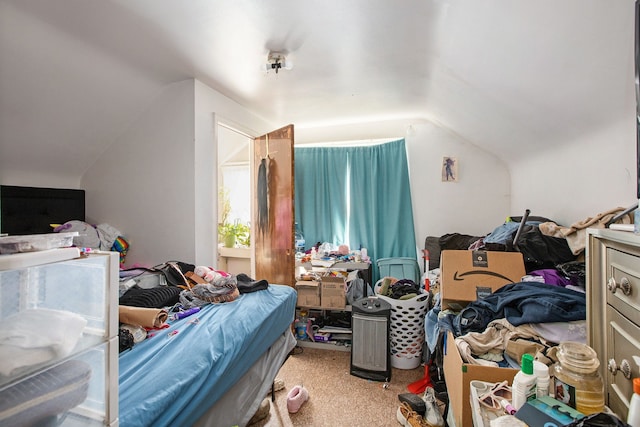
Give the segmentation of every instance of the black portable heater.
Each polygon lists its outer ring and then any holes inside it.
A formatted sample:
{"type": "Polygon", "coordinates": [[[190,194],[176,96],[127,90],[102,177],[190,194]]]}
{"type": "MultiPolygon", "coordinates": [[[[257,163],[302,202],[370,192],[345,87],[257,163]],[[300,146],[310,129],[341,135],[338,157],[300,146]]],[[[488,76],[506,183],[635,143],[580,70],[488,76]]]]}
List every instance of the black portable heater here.
{"type": "Polygon", "coordinates": [[[355,376],[375,381],[391,381],[391,360],[389,335],[391,304],[377,297],[367,297],[352,303],[352,340],[350,373],[355,376]]]}

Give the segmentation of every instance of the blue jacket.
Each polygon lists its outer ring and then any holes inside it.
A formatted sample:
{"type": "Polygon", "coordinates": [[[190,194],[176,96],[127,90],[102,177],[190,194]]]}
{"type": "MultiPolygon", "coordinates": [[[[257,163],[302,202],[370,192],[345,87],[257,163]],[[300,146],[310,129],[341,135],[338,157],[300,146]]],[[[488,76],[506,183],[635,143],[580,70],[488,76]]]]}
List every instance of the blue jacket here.
{"type": "Polygon", "coordinates": [[[522,282],[503,286],[484,299],[473,301],[454,318],[454,327],[457,336],[472,332],[480,332],[485,330],[488,323],[495,319],[506,318],[512,325],[517,326],[528,323],[540,323],[570,321],[586,319],[586,297],[584,293],[562,287],[535,282],[522,282]]]}

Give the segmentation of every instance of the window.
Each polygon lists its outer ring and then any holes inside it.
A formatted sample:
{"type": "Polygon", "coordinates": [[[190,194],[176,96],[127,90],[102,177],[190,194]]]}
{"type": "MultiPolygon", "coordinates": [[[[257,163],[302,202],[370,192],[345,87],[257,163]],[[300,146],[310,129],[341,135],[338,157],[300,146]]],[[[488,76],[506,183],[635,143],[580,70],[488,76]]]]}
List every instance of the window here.
{"type": "Polygon", "coordinates": [[[301,226],[308,248],[318,242],[329,242],[336,245],[349,243],[351,250],[366,247],[372,260],[388,257],[417,257],[408,169],[404,139],[371,145],[295,147],[295,196],[296,222],[301,226]]]}

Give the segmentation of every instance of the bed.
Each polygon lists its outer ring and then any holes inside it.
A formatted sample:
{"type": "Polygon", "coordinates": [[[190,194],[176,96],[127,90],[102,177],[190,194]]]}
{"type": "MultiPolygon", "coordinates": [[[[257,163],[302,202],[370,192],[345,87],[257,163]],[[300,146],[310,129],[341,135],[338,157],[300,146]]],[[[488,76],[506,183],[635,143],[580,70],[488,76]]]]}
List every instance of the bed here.
{"type": "Polygon", "coordinates": [[[294,289],[288,286],[270,284],[265,290],[242,294],[234,302],[206,305],[196,315],[169,322],[170,328],[157,330],[153,336],[135,345],[132,349],[121,353],[119,359],[119,421],[121,426],[173,426],[177,425],[222,426],[245,426],[269,391],[277,373],[296,343],[290,329],[294,318],[297,295],[294,289]]]}
{"type": "MultiPolygon", "coordinates": [[[[119,425],[124,426],[243,426],[247,424],[271,388],[276,375],[296,343],[290,327],[294,319],[297,294],[290,286],[269,284],[266,289],[241,294],[235,301],[203,306],[197,314],[179,320],[167,322],[169,328],[154,331],[154,336],[137,343],[130,349],[119,353],[119,425]]],[[[51,224],[61,224],[68,221],[85,219],[85,195],[83,190],[74,190],[28,187],[0,186],[0,229],[3,234],[35,234],[51,232],[51,224]]]]}

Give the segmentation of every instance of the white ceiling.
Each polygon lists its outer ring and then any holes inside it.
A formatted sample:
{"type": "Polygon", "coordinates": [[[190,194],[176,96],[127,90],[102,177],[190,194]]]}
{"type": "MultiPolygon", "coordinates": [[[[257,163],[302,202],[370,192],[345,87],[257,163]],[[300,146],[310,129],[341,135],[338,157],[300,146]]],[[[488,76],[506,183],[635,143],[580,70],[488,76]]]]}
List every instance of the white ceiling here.
{"type": "Polygon", "coordinates": [[[350,123],[430,120],[450,129],[467,140],[510,160],[571,140],[621,119],[635,101],[633,86],[633,0],[185,0],[0,0],[0,168],[31,167],[53,175],[60,169],[81,174],[166,84],[194,77],[276,124],[292,123],[301,128],[350,123]],[[269,50],[285,51],[295,67],[287,71],[265,73],[263,69],[269,50]]]}

